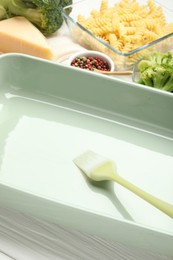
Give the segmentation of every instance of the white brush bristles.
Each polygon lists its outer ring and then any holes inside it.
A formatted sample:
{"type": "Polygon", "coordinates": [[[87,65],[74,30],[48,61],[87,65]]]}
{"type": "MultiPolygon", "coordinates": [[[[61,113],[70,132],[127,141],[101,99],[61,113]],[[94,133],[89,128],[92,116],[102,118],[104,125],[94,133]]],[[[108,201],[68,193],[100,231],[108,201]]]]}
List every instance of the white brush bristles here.
{"type": "Polygon", "coordinates": [[[76,165],[79,168],[86,174],[87,174],[89,178],[89,176],[93,169],[94,169],[103,163],[104,163],[109,160],[108,159],[102,156],[95,153],[96,152],[90,151],[88,150],[74,159],[73,161],[76,165]]]}

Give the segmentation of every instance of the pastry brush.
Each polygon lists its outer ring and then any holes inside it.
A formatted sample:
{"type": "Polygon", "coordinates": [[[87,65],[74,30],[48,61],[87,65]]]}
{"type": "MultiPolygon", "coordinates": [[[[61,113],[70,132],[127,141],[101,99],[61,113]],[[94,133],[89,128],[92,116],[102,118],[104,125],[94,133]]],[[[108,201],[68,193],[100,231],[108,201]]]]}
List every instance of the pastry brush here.
{"type": "Polygon", "coordinates": [[[73,161],[77,167],[91,179],[95,181],[100,181],[109,180],[114,181],[132,192],[158,209],[166,214],[172,218],[173,218],[173,205],[170,204],[152,195],[138,187],[122,177],[117,173],[116,166],[115,162],[100,155],[92,151],[87,151],[75,158],[73,161]]]}

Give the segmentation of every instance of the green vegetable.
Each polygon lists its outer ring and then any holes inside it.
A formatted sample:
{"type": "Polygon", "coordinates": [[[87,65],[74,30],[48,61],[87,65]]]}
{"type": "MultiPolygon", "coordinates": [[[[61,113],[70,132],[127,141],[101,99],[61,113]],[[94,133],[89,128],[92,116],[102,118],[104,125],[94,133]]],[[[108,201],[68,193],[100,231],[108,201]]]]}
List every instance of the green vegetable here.
{"type": "Polygon", "coordinates": [[[72,0],[0,0],[0,20],[2,20],[10,18],[16,16],[23,16],[29,20],[31,22],[45,35],[49,35],[53,33],[58,30],[61,26],[63,22],[63,19],[61,13],[62,8],[72,3],[72,0]]]}
{"type": "Polygon", "coordinates": [[[171,92],[173,91],[173,57],[170,52],[165,53],[157,52],[153,52],[147,56],[139,62],[138,67],[140,74],[140,79],[138,83],[152,87],[160,89],[171,92]]]}

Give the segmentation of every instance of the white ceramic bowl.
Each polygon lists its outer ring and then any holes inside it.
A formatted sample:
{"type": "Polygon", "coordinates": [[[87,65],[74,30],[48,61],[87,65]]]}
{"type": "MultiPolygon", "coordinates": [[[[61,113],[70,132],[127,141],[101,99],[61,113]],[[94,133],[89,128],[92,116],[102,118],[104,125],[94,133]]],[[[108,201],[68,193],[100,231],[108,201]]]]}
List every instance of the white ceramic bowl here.
{"type": "Polygon", "coordinates": [[[98,57],[102,59],[107,61],[110,69],[110,71],[114,71],[115,69],[114,63],[111,58],[107,55],[103,53],[97,51],[87,50],[83,50],[85,51],[80,51],[75,53],[71,56],[70,57],[67,62],[67,65],[71,66],[72,61],[76,58],[79,57],[90,57],[88,56],[93,57],[98,57]]]}

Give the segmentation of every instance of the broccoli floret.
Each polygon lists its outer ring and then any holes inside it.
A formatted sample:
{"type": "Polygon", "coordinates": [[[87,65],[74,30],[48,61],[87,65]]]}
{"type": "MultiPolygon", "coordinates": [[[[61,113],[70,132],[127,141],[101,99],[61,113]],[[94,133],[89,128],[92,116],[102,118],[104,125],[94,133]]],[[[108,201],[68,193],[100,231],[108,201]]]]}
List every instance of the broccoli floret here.
{"type": "Polygon", "coordinates": [[[144,71],[143,72],[141,79],[144,84],[145,85],[153,87],[153,70],[150,68],[148,68],[144,71]]]}
{"type": "Polygon", "coordinates": [[[49,35],[53,33],[58,30],[61,26],[63,22],[63,17],[62,19],[61,11],[63,7],[72,3],[72,0],[1,0],[0,3],[0,20],[1,20],[16,16],[23,16],[29,20],[31,22],[45,35],[49,35]]]}
{"type": "Polygon", "coordinates": [[[160,65],[167,64],[165,65],[170,64],[168,63],[172,60],[172,56],[170,52],[165,53],[159,52],[153,52],[152,54],[148,55],[148,59],[153,63],[151,64],[156,64],[160,65]]]}
{"type": "Polygon", "coordinates": [[[169,77],[162,88],[163,90],[173,92],[173,71],[170,71],[169,76],[169,77]]]}
{"type": "Polygon", "coordinates": [[[0,4],[0,20],[5,19],[9,18],[8,17],[6,9],[2,6],[0,4]]]}
{"type": "Polygon", "coordinates": [[[139,62],[138,67],[140,74],[140,78],[138,82],[140,84],[146,85],[151,87],[158,88],[163,90],[172,92],[173,90],[173,57],[170,52],[164,53],[158,52],[154,52],[149,55],[139,62]]]}
{"type": "Polygon", "coordinates": [[[152,62],[148,60],[141,60],[138,65],[138,68],[140,72],[142,72],[151,67],[152,66],[152,62]]]}

